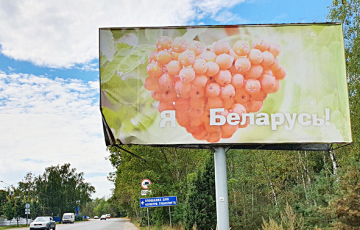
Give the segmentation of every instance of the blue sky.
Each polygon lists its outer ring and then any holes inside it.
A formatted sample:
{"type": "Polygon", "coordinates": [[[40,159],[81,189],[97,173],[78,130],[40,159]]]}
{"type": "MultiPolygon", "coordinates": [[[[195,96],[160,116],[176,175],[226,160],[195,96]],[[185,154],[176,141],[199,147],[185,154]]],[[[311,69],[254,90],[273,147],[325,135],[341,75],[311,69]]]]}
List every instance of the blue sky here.
{"type": "MultiPolygon", "coordinates": [[[[94,185],[97,191],[94,197],[110,197],[112,185],[107,179],[107,175],[114,170],[106,158],[108,154],[103,138],[99,106],[98,27],[150,26],[201,25],[254,24],[325,22],[331,0],[301,1],[273,0],[212,0],[208,1],[186,0],[162,0],[152,1],[144,0],[122,1],[70,0],[58,1],[12,0],[0,0],[0,161],[0,180],[15,185],[29,172],[38,175],[44,172],[45,168],[54,165],[69,163],[79,171],[84,172],[86,180],[94,185]]],[[[8,185],[0,183],[0,189],[8,185]]]]}

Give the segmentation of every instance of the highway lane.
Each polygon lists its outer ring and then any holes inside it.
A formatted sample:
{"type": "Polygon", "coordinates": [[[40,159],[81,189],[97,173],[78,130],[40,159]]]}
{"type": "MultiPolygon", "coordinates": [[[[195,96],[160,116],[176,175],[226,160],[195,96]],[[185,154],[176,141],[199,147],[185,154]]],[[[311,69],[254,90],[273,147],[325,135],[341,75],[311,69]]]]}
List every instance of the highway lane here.
{"type": "MultiPolygon", "coordinates": [[[[111,219],[103,220],[99,220],[91,219],[88,221],[75,222],[74,224],[60,224],[56,225],[56,230],[139,230],[138,228],[127,219],[119,218],[109,218],[111,219]]],[[[17,228],[13,229],[9,229],[7,230],[24,229],[30,229],[28,228],[17,228]]]]}

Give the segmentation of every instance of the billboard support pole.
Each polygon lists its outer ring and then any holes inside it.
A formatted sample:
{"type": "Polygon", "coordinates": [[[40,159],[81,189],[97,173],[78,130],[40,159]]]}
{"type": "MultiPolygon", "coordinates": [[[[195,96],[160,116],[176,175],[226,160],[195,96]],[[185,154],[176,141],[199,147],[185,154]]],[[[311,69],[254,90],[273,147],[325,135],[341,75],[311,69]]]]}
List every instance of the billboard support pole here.
{"type": "Polygon", "coordinates": [[[218,230],[229,230],[229,220],[228,197],[227,183],[226,162],[226,152],[230,147],[219,146],[221,147],[214,147],[214,155],[215,175],[215,179],[216,199],[217,221],[218,230]]]}

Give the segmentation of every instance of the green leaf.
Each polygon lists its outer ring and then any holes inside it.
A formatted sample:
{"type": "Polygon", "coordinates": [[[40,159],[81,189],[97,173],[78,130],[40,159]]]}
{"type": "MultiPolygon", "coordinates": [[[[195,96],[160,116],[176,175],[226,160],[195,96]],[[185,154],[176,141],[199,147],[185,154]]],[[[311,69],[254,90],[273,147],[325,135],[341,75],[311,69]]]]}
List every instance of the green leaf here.
{"type": "Polygon", "coordinates": [[[118,68],[119,64],[124,57],[129,53],[131,52],[131,48],[127,47],[129,48],[124,48],[116,52],[114,56],[112,61],[110,62],[105,63],[100,69],[101,83],[106,82],[110,80],[118,70],[118,68]]]}
{"type": "Polygon", "coordinates": [[[133,70],[141,64],[148,60],[147,59],[150,53],[153,52],[154,48],[150,46],[146,45],[140,45],[133,49],[130,54],[127,55],[119,62],[118,69],[121,75],[124,74],[131,72],[133,70]]]}
{"type": "Polygon", "coordinates": [[[131,79],[125,80],[125,81],[120,78],[118,74],[115,74],[111,79],[111,80],[101,85],[103,91],[104,91],[107,98],[112,104],[129,104],[138,103],[138,93],[143,86],[142,81],[138,79],[131,79]]]}
{"type": "Polygon", "coordinates": [[[192,29],[188,29],[186,33],[183,36],[183,38],[187,41],[185,42],[189,42],[193,40],[194,40],[194,38],[200,34],[204,33],[207,29],[208,28],[190,28],[192,29]]]}
{"type": "Polygon", "coordinates": [[[119,54],[117,55],[120,55],[125,56],[131,52],[131,48],[132,48],[131,46],[125,43],[115,43],[115,47],[117,48],[119,54]],[[121,51],[122,50],[124,51],[121,51]]]}
{"type": "Polygon", "coordinates": [[[145,35],[148,40],[152,43],[156,44],[158,38],[163,35],[162,30],[163,29],[153,28],[148,28],[146,29],[145,30],[145,35]]]}
{"type": "Polygon", "coordinates": [[[103,66],[109,62],[105,55],[104,55],[101,53],[100,52],[100,56],[99,63],[100,61],[100,66],[103,66]]]}
{"type": "Polygon", "coordinates": [[[137,46],[136,48],[132,49],[126,44],[122,43],[117,46],[123,48],[117,51],[112,61],[108,63],[100,69],[101,77],[101,82],[104,83],[108,81],[113,77],[115,73],[119,73],[121,77],[122,76],[132,71],[147,60],[148,55],[156,48],[146,45],[137,46]]]}
{"type": "MultiPolygon", "coordinates": [[[[119,133],[124,132],[128,133],[134,130],[146,130],[151,125],[158,114],[158,112],[156,108],[152,106],[154,101],[149,92],[144,88],[142,79],[138,79],[126,76],[121,77],[116,73],[109,81],[101,84],[102,91],[103,91],[107,100],[112,104],[111,109],[104,107],[103,112],[110,127],[112,129],[119,133]]],[[[136,70],[128,74],[129,75],[136,74],[136,70]]]]}
{"type": "Polygon", "coordinates": [[[122,37],[123,36],[127,33],[128,33],[128,30],[124,29],[123,30],[121,29],[115,29],[111,30],[112,33],[115,41],[122,37]]]}

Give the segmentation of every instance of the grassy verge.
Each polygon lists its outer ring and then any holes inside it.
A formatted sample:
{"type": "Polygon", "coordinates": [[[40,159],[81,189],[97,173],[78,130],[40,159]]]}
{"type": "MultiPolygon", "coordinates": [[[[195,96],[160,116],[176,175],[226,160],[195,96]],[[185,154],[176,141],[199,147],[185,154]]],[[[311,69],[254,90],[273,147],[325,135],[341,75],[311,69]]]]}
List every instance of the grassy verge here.
{"type": "Polygon", "coordinates": [[[138,218],[132,218],[134,219],[130,219],[131,223],[133,223],[135,226],[141,230],[149,230],[147,229],[154,230],[184,230],[184,228],[180,226],[174,226],[170,227],[169,225],[157,226],[150,226],[150,228],[147,227],[149,226],[146,226],[140,227],[140,218],[136,219],[138,218]]]}
{"type": "MultiPolygon", "coordinates": [[[[172,227],[168,226],[164,225],[166,226],[160,226],[158,227],[154,226],[150,226],[150,230],[182,230],[185,228],[179,227],[172,227]]],[[[146,227],[142,227],[140,228],[139,226],[139,229],[144,230],[148,230],[148,229],[147,225],[146,227]]]]}
{"type": "Polygon", "coordinates": [[[28,228],[28,226],[24,225],[20,225],[20,223],[18,228],[16,224],[14,225],[4,226],[0,226],[0,230],[6,229],[19,228],[28,228]]]}

